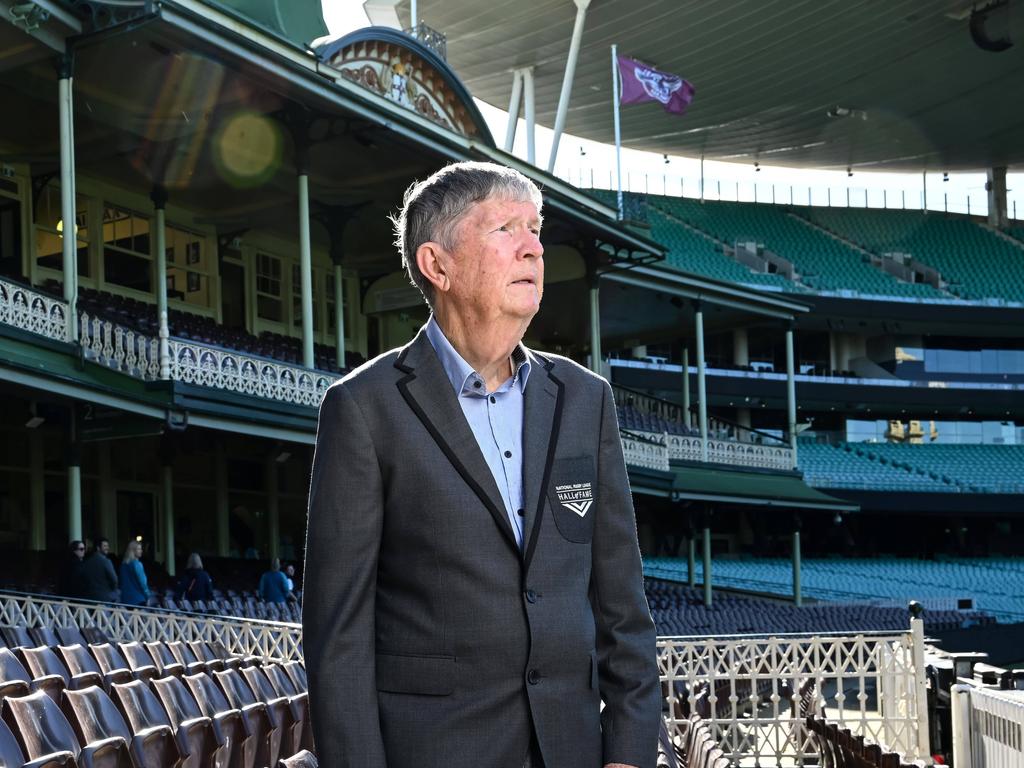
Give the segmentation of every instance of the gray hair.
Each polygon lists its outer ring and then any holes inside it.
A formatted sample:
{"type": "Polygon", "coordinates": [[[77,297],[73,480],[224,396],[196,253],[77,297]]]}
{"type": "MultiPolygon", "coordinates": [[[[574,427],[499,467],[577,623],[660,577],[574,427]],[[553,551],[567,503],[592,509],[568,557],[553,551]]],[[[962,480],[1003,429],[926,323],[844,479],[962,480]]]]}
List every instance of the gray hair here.
{"type": "Polygon", "coordinates": [[[395,242],[411,282],[421,291],[427,304],[433,309],[434,294],[432,285],[420,271],[416,258],[416,250],[425,242],[437,242],[448,251],[455,248],[455,230],[460,220],[474,204],[490,199],[532,202],[540,214],[542,207],[542,195],[540,189],[528,178],[517,170],[490,162],[461,162],[447,165],[424,180],[412,183],[405,192],[401,209],[390,218],[394,228],[395,242]]]}

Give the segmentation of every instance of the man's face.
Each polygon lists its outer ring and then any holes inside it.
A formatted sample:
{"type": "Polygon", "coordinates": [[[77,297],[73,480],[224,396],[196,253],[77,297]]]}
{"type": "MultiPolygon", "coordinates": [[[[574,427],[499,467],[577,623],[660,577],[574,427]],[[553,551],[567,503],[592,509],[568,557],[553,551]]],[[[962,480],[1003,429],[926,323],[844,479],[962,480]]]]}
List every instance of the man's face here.
{"type": "Polygon", "coordinates": [[[445,266],[452,284],[447,297],[455,304],[473,309],[475,316],[495,320],[513,318],[529,321],[539,309],[543,291],[543,247],[540,241],[540,216],[533,202],[511,201],[492,198],[475,204],[458,223],[455,230],[455,246],[445,266]]]}
{"type": "Polygon", "coordinates": [[[109,554],[110,549],[109,542],[104,541],[99,544],[99,551],[105,555],[109,554]]]}

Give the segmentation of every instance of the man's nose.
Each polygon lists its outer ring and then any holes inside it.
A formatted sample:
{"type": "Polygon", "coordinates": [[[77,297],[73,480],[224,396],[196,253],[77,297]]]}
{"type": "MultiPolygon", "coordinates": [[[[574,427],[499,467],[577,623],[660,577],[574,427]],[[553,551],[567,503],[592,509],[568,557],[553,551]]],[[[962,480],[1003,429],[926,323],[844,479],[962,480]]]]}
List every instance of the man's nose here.
{"type": "Polygon", "coordinates": [[[544,252],[544,248],[540,240],[539,236],[531,232],[527,232],[523,242],[520,247],[519,254],[521,258],[541,258],[544,252]]]}

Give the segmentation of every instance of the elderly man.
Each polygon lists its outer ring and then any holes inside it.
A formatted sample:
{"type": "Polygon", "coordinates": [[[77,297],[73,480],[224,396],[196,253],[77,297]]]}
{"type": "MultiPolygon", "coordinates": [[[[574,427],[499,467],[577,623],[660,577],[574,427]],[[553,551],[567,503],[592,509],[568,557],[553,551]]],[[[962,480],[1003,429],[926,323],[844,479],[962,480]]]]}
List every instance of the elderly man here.
{"type": "Polygon", "coordinates": [[[566,359],[529,350],[520,341],[541,303],[544,273],[539,190],[520,173],[490,163],[453,164],[409,188],[394,225],[405,267],[432,309],[432,317],[411,343],[367,363],[331,388],[322,402],[310,493],[303,623],[315,742],[324,766],[349,767],[589,768],[655,765],[660,704],[653,626],[644,596],[635,521],[610,388],[605,381],[566,359]]]}

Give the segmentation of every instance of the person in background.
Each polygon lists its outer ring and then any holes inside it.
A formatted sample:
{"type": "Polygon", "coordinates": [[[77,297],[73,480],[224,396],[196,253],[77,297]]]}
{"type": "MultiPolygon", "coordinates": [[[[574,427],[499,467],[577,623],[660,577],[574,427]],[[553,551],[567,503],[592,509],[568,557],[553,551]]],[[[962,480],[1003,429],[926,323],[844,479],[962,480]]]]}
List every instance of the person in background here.
{"type": "Polygon", "coordinates": [[[266,602],[285,603],[291,594],[286,575],[282,572],[279,558],[274,558],[271,562],[270,570],[263,573],[260,579],[258,591],[261,598],[266,602]]]}
{"type": "Polygon", "coordinates": [[[62,564],[58,587],[59,594],[69,597],[83,597],[82,590],[82,579],[85,550],[85,543],[80,540],[74,540],[69,543],[69,551],[62,564]]]}
{"type": "Polygon", "coordinates": [[[204,570],[200,555],[193,551],[189,556],[185,570],[178,582],[176,593],[178,599],[186,599],[193,602],[199,600],[208,601],[213,598],[212,580],[208,572],[204,570]]]}
{"type": "Polygon", "coordinates": [[[82,563],[80,596],[87,599],[104,602],[117,602],[119,582],[112,563],[106,553],[110,551],[108,539],[98,535],[94,541],[94,546],[92,550],[82,563]]]}
{"type": "Polygon", "coordinates": [[[121,602],[131,605],[143,606],[147,603],[150,593],[144,569],[140,559],[142,552],[142,544],[136,540],[132,540],[126,547],[120,568],[121,592],[121,602]]]}

